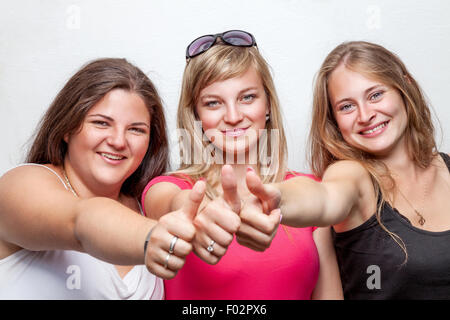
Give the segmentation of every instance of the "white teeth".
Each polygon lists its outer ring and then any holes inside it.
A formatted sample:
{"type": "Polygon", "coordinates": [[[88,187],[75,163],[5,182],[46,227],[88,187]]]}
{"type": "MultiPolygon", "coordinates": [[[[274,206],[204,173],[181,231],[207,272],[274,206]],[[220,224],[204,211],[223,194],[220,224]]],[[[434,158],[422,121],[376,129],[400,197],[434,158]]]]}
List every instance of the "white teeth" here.
{"type": "Polygon", "coordinates": [[[101,155],[109,159],[114,160],[120,160],[124,158],[123,156],[117,156],[110,154],[105,153],[101,153],[101,155]]]}
{"type": "Polygon", "coordinates": [[[367,131],[363,131],[362,134],[370,134],[386,126],[387,123],[385,122],[372,129],[367,131]]]}
{"type": "Polygon", "coordinates": [[[229,130],[225,131],[225,135],[230,136],[238,136],[242,135],[245,131],[245,129],[239,129],[241,128],[237,129],[229,130]]]}

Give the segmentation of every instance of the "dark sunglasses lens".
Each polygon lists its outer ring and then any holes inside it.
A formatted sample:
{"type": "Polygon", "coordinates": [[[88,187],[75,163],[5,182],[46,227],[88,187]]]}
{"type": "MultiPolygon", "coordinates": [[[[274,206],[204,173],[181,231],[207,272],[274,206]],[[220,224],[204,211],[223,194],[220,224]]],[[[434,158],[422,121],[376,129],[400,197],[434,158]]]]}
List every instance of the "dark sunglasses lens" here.
{"type": "Polygon", "coordinates": [[[254,43],[251,35],[245,32],[241,31],[230,31],[225,33],[222,37],[223,40],[228,43],[232,45],[239,46],[252,46],[254,43]]]}
{"type": "Polygon", "coordinates": [[[211,47],[214,42],[215,38],[212,36],[205,36],[196,40],[190,44],[188,50],[189,56],[193,57],[194,56],[207,50],[211,47]]]}

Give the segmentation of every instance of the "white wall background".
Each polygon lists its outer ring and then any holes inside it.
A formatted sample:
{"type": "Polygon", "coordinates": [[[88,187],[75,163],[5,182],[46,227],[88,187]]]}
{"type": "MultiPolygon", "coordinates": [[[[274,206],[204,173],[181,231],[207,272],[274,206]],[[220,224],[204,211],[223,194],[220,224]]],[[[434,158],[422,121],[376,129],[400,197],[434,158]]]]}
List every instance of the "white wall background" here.
{"type": "MultiPolygon", "coordinates": [[[[129,0],[1,0],[0,8],[0,175],[13,166],[23,161],[29,140],[39,120],[57,93],[72,74],[88,61],[101,57],[124,57],[145,71],[157,86],[165,104],[169,132],[175,132],[175,116],[185,60],[185,47],[191,40],[203,34],[216,33],[231,29],[243,29],[255,34],[260,50],[271,66],[282,105],[288,139],[290,169],[307,171],[304,150],[309,125],[313,78],[326,54],[342,41],[353,40],[365,40],[381,44],[399,55],[422,86],[433,106],[435,119],[439,119],[437,138],[441,150],[450,152],[450,1],[434,0],[371,0],[155,0],[151,1],[129,0]]],[[[174,144],[173,156],[179,152],[174,144]]]]}

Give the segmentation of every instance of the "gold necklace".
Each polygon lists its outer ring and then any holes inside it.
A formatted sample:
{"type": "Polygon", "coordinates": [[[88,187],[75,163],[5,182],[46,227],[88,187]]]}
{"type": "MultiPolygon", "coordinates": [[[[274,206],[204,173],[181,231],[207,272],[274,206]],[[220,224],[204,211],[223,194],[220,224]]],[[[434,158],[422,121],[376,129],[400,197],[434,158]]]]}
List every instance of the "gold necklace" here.
{"type": "Polygon", "coordinates": [[[64,167],[63,170],[63,175],[65,179],[67,185],[73,194],[77,197],[78,197],[78,196],[71,184],[67,176],[64,167]]]}
{"type": "Polygon", "coordinates": [[[422,214],[416,209],[415,208],[409,201],[406,197],[401,191],[399,188],[397,188],[400,194],[406,201],[409,205],[419,217],[419,219],[418,223],[422,226],[424,225],[426,221],[422,214]]]}
{"type": "MultiPolygon", "coordinates": [[[[65,179],[66,185],[75,196],[78,197],[78,195],[72,186],[69,180],[64,168],[63,169],[63,175],[65,179]]],[[[119,196],[118,201],[122,203],[120,200],[121,193],[120,195],[119,193],[119,196]]],[[[139,201],[137,201],[139,206],[140,206],[140,205],[139,201]]]]}

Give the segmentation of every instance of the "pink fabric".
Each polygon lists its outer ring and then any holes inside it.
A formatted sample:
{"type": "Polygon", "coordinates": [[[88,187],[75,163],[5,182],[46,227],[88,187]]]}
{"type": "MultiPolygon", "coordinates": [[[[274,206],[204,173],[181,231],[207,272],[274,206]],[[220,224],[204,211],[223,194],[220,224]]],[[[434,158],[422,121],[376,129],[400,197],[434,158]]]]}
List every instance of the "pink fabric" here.
{"type": "MultiPolygon", "coordinates": [[[[193,253],[188,255],[184,266],[174,279],[164,281],[166,300],[257,300],[261,299],[274,300],[306,300],[310,298],[317,281],[319,270],[319,258],[312,234],[315,228],[311,227],[303,228],[293,228],[280,225],[270,247],[265,252],[257,252],[238,244],[235,237],[228,248],[227,252],[216,265],[210,265],[204,262],[193,253]]],[[[152,180],[149,185],[153,185],[159,182],[171,182],[183,189],[192,189],[192,184],[180,178],[164,176],[160,176],[152,180]]],[[[311,175],[295,173],[286,175],[285,179],[289,179],[298,175],[303,175],[318,180],[311,175]]]]}

